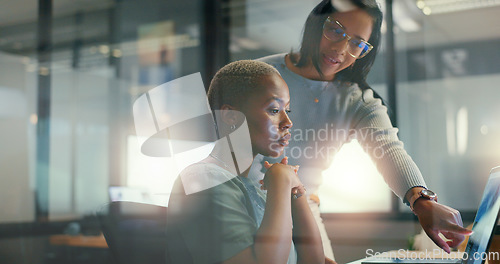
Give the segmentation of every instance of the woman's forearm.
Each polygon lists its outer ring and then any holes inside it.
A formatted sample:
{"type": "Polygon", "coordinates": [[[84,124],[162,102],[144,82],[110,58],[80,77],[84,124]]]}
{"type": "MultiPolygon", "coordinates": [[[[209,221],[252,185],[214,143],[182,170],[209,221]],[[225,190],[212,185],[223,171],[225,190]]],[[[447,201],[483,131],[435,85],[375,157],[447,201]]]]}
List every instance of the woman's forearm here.
{"type": "Polygon", "coordinates": [[[259,261],[258,263],[286,263],[288,258],[291,247],[292,237],[291,199],[290,189],[291,189],[290,185],[285,182],[281,182],[270,186],[268,189],[266,207],[262,223],[256,235],[254,250],[259,261]]]}
{"type": "Polygon", "coordinates": [[[305,263],[309,264],[316,263],[324,263],[325,259],[321,238],[317,224],[308,205],[306,194],[300,197],[292,200],[293,235],[293,239],[298,255],[298,263],[305,263]]]}
{"type": "Polygon", "coordinates": [[[257,231],[254,244],[250,247],[242,251],[224,263],[238,264],[255,263],[284,264],[287,262],[291,247],[292,237],[291,197],[291,183],[288,177],[282,177],[282,175],[270,175],[274,178],[268,182],[267,189],[267,198],[265,211],[261,225],[257,231]]]}

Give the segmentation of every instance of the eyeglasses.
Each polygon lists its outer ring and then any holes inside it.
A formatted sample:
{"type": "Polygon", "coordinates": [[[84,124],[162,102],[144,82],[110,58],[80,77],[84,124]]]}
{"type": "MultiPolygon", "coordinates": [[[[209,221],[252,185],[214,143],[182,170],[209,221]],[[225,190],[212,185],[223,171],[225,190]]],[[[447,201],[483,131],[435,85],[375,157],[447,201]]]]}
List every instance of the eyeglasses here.
{"type": "Polygon", "coordinates": [[[365,41],[359,38],[354,38],[348,35],[345,31],[344,27],[337,21],[329,17],[325,21],[323,27],[323,33],[324,37],[333,42],[338,42],[342,41],[347,38],[347,50],[350,55],[355,58],[359,59],[367,55],[373,47],[372,45],[365,41]]]}

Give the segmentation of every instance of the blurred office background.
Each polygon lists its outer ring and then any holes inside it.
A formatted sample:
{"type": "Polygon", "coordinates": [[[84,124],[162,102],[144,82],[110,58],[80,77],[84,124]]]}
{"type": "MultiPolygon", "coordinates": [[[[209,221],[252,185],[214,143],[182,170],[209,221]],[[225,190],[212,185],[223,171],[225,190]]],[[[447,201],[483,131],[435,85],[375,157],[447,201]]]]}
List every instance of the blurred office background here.
{"type": "MultiPolygon", "coordinates": [[[[240,59],[252,59],[298,49],[304,20],[319,0],[84,0],[2,0],[0,14],[0,201],[0,263],[91,263],[111,261],[102,250],[83,252],[54,245],[50,236],[66,233],[98,235],[98,227],[93,225],[92,214],[111,200],[130,200],[165,205],[176,173],[172,158],[147,157],[139,151],[132,113],[133,101],[148,90],[171,80],[197,72],[201,73],[206,87],[215,71],[228,62],[240,59]]],[[[388,17],[387,8],[392,8],[392,20],[385,20],[383,45],[369,77],[369,83],[385,100],[407,150],[420,168],[429,187],[439,194],[440,202],[461,210],[465,223],[471,223],[490,169],[500,163],[500,51],[500,0],[472,0],[450,1],[413,0],[383,1],[379,3],[388,17]]],[[[356,142],[351,142],[342,149],[324,176],[324,184],[320,192],[321,206],[337,259],[341,263],[365,256],[366,247],[382,252],[408,242],[410,237],[421,230],[411,213],[389,190],[369,159],[356,142]]]]}

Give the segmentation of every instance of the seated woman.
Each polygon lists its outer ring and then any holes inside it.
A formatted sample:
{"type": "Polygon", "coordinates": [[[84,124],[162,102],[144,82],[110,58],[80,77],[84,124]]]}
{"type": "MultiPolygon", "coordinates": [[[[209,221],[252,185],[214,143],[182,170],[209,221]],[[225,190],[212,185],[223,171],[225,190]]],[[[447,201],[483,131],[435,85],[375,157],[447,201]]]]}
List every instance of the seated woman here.
{"type": "MultiPolygon", "coordinates": [[[[210,155],[201,161],[189,166],[181,172],[174,185],[169,202],[167,219],[168,223],[167,234],[172,238],[167,245],[171,263],[275,263],[324,263],[325,259],[318,229],[304,194],[305,190],[297,176],[298,166],[287,165],[287,158],[276,164],[266,164],[267,171],[262,186],[267,190],[267,194],[257,188],[247,177],[249,168],[240,173],[233,173],[237,164],[235,155],[228,151],[226,140],[219,140],[210,155]],[[207,178],[221,183],[212,187],[191,194],[192,186],[207,182],[207,178]]],[[[258,154],[275,157],[280,156],[288,143],[292,122],[288,117],[290,96],[287,85],[276,70],[266,63],[255,61],[239,61],[228,64],[218,71],[211,83],[208,94],[210,106],[214,112],[218,112],[217,125],[221,138],[235,131],[246,120],[249,131],[253,158],[258,154]],[[239,116],[235,113],[243,113],[245,117],[239,116]]]]}

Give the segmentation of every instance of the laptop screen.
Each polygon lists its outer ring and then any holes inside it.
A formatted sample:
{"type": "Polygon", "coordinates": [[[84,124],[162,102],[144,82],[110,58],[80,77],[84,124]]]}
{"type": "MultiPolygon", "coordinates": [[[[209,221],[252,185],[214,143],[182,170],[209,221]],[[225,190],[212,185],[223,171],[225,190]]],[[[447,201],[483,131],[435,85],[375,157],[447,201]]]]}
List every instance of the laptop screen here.
{"type": "Polygon", "coordinates": [[[494,229],[497,223],[500,209],[500,201],[499,197],[500,193],[500,167],[495,167],[491,172],[484,191],[482,199],[473,224],[473,230],[474,232],[470,237],[465,251],[467,255],[464,255],[464,264],[481,264],[488,256],[486,251],[494,234],[494,229]]]}

